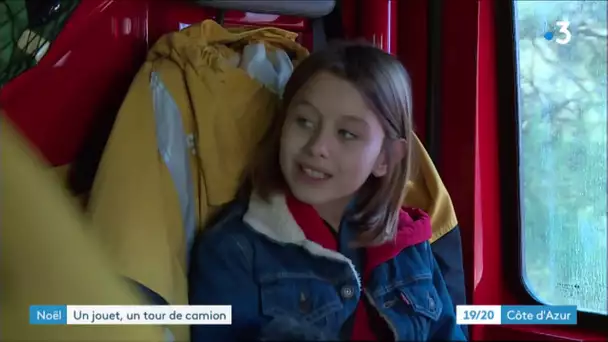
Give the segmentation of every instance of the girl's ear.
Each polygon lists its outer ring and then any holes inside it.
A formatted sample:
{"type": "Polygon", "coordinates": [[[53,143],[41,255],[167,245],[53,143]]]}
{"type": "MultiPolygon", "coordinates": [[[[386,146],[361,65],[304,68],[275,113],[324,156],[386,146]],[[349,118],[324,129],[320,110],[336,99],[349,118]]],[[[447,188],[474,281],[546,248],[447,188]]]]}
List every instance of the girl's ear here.
{"type": "Polygon", "coordinates": [[[395,161],[397,163],[406,156],[407,150],[407,143],[405,139],[397,139],[391,141],[388,149],[384,149],[380,154],[372,171],[372,174],[376,177],[381,177],[385,176],[388,171],[388,165],[387,150],[391,153],[390,159],[395,161]]]}

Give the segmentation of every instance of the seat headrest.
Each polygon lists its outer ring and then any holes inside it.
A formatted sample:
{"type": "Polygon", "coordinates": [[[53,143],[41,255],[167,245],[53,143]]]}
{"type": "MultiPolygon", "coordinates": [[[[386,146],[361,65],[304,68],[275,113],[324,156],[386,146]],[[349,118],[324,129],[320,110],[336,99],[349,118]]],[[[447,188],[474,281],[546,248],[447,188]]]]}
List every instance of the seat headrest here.
{"type": "Polygon", "coordinates": [[[335,8],[335,0],[309,0],[305,1],[297,0],[285,0],[283,1],[271,0],[262,1],[256,0],[198,0],[196,2],[203,6],[226,10],[234,10],[248,12],[264,13],[282,15],[287,15],[310,18],[318,18],[328,14],[335,8]]]}

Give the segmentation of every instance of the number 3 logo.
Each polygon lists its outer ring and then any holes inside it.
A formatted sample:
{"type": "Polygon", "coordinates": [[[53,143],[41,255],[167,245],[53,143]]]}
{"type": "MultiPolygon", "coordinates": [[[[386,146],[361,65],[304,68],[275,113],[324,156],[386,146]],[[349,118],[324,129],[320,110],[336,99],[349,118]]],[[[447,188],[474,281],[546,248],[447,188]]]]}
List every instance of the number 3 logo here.
{"type": "Polygon", "coordinates": [[[559,32],[564,34],[564,38],[558,38],[557,37],[556,42],[561,45],[564,45],[569,43],[572,37],[571,33],[568,29],[570,24],[569,21],[557,21],[556,24],[560,27],[559,32]]]}

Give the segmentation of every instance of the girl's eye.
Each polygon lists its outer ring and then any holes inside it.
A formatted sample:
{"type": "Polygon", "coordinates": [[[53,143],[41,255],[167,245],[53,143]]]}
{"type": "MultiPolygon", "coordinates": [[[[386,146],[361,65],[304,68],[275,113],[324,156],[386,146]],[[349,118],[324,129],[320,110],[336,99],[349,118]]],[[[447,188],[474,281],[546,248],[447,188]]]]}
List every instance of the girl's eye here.
{"type": "Polygon", "coordinates": [[[314,126],[313,122],[303,117],[297,117],[296,120],[297,125],[304,128],[313,128],[314,126]]]}
{"type": "Polygon", "coordinates": [[[340,130],[339,131],[339,135],[345,139],[348,140],[352,140],[357,138],[358,137],[354,134],[346,130],[342,129],[340,130]]]}

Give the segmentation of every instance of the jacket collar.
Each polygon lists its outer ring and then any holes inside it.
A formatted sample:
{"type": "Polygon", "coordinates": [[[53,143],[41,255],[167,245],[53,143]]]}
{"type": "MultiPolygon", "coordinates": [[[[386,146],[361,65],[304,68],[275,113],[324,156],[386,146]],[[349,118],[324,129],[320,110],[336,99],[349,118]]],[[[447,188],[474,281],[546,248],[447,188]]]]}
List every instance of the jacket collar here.
{"type": "Polygon", "coordinates": [[[343,255],[335,251],[325,248],[318,244],[306,238],[304,231],[300,226],[288,208],[286,199],[284,195],[272,195],[267,203],[255,193],[251,195],[248,209],[244,216],[243,220],[256,231],[261,234],[278,243],[285,244],[295,244],[305,248],[309,252],[314,255],[349,263],[351,261],[343,255]]]}
{"type": "MultiPolygon", "coordinates": [[[[312,237],[322,231],[327,231],[323,221],[312,207],[293,198],[289,198],[289,206],[285,195],[279,194],[271,196],[268,203],[254,193],[250,198],[249,207],[243,220],[259,233],[278,243],[285,244],[295,244],[301,246],[313,255],[347,263],[355,270],[351,260],[342,254],[326,248],[306,237],[312,237]]],[[[432,234],[429,216],[421,210],[412,208],[403,208],[400,214],[398,231],[395,239],[382,245],[370,247],[366,249],[366,266],[363,274],[368,275],[374,268],[398,255],[403,249],[429,240],[432,234]]]]}

